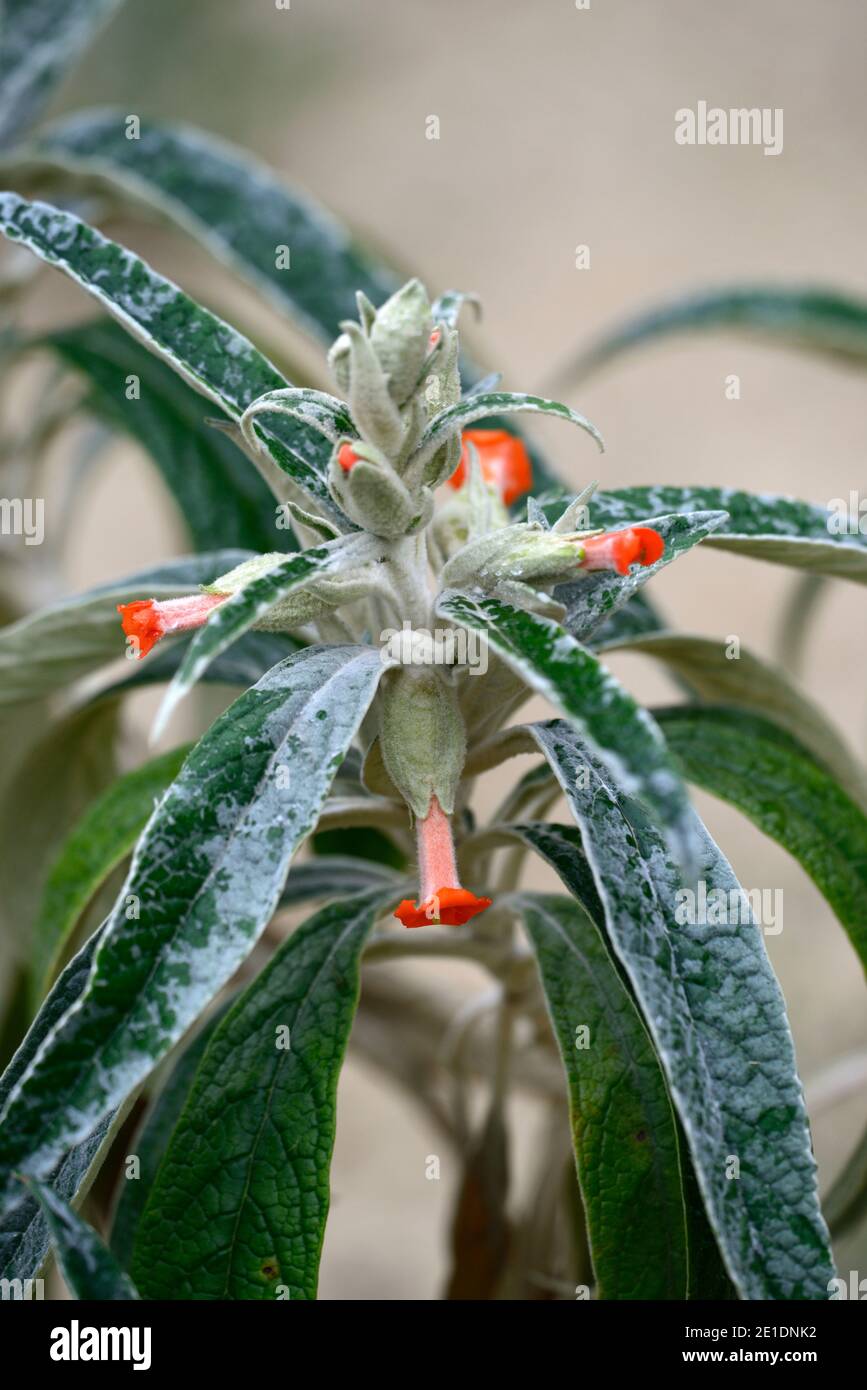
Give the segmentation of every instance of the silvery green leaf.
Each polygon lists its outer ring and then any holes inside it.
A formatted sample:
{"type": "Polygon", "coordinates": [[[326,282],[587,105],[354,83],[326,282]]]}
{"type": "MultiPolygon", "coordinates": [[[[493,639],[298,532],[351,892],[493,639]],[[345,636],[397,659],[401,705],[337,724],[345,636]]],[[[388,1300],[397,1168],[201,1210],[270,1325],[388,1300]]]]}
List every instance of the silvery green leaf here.
{"type": "Polygon", "coordinates": [[[85,993],[58,1023],[9,1096],[0,1118],[0,1162],[6,1209],[19,1203],[13,1174],[23,1168],[39,1177],[49,1171],[64,1151],[81,1140],[144,1079],[226,983],[256,943],[276,907],[293,853],[313,828],[338,767],[374,695],[383,669],[378,649],[336,646],[304,649],[278,665],[224,713],[197,744],[147,826],[99,947],[85,993]]]}
{"type": "MultiPolygon", "coordinates": [[[[837,512],[792,498],[771,494],[753,494],[729,488],[662,486],[619,489],[595,494],[590,510],[592,525],[606,529],[641,523],[645,518],[667,512],[689,512],[697,509],[728,512],[728,518],[704,544],[778,564],[807,569],[813,574],[844,578],[867,584],[867,537],[856,530],[841,535],[829,528],[837,523],[837,512]]],[[[563,508],[562,498],[545,504],[549,517],[553,519],[563,508]]]]}
{"type": "Polygon", "coordinates": [[[52,0],[4,0],[0,22],[0,144],[7,145],[36,118],[67,70],[118,6],[121,0],[65,0],[60,7],[52,0]]]}
{"type": "Polygon", "coordinates": [[[782,995],[768,961],[761,935],[743,892],[724,857],[695,816],[694,832],[702,844],[700,876],[709,895],[718,889],[729,906],[724,921],[704,921],[695,896],[691,915],[682,879],[644,808],[633,796],[617,788],[590,743],[562,720],[530,726],[530,732],[551,766],[581,830],[586,866],[561,854],[550,863],[602,927],[629,980],[667,1076],[673,1100],[686,1133],[704,1203],[732,1281],[744,1299],[826,1299],[833,1268],[826,1227],[820,1212],[808,1122],[782,995]]]}

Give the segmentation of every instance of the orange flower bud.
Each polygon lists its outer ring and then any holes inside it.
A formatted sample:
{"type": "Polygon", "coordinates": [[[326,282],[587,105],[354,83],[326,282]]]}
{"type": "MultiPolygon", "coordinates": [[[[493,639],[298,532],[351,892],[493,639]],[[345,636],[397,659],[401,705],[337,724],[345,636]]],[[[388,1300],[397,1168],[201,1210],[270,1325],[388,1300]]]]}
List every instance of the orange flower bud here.
{"type": "Polygon", "coordinates": [[[144,657],[166,633],[185,630],[203,625],[212,610],[226,599],[227,595],[196,594],[192,596],[165,601],[147,600],[137,600],[125,605],[117,605],[117,611],[121,614],[123,632],[135,641],[138,658],[144,657]]]}
{"type": "Polygon", "coordinates": [[[359,461],[359,457],[351,444],[345,443],[339,447],[337,456],[338,462],[342,470],[348,474],[354,466],[359,461]]]}
{"type": "Polygon", "coordinates": [[[467,479],[469,461],[467,443],[472,443],[478,451],[483,478],[496,487],[505,505],[510,505],[521,496],[531,490],[533,482],[531,461],[524,443],[506,430],[468,429],[461,434],[464,445],[458,466],[448,481],[450,486],[456,489],[462,486],[467,479]]]}
{"type": "Polygon", "coordinates": [[[654,563],[662,556],[665,546],[664,540],[655,529],[647,527],[633,527],[596,536],[583,542],[584,557],[578,567],[587,570],[614,570],[625,576],[632,564],[648,566],[654,563]]]}

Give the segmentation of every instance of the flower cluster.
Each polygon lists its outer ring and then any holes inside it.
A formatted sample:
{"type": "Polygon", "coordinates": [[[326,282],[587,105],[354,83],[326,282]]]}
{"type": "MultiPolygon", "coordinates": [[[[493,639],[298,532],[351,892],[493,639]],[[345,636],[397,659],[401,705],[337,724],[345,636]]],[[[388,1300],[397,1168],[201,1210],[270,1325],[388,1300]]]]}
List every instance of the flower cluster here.
{"type": "MultiPolygon", "coordinates": [[[[342,399],[292,387],[251,404],[242,423],[243,442],[252,451],[259,447],[252,421],[269,410],[290,414],[326,434],[333,444],[326,482],[338,516],[376,543],[363,566],[348,546],[345,569],[327,577],[314,573],[253,625],[295,633],[308,640],[333,640],[334,613],[359,637],[383,627],[383,618],[420,627],[435,611],[428,571],[436,573],[438,587],[485,593],[536,611],[557,611],[556,586],[590,571],[608,570],[625,576],[632,565],[649,566],[663,557],[664,541],[653,527],[637,526],[610,532],[574,529],[580,512],[572,503],[553,524],[532,502],[525,521],[513,521],[508,510],[533,487],[531,459],[521,439],[505,429],[477,424],[508,409],[546,409],[595,431],[569,408],[536,398],[494,393],[461,396],[456,319],[462,296],[448,295],[432,306],[420,282],[412,280],[378,309],[359,295],[359,322],[346,322],[328,357],[342,399]]],[[[407,927],[463,924],[490,906],[491,900],[460,886],[451,823],[461,795],[468,732],[459,671],[398,666],[385,673],[374,708],[363,778],[369,788],[403,800],[416,826],[420,886],[418,902],[402,901],[394,914],[407,927]]],[[[118,607],[135,655],[144,657],[162,637],[202,626],[221,603],[287,557],[279,553],[251,558],[194,595],[164,601],[142,598],[118,607]]],[[[289,498],[302,543],[308,526],[336,547],[347,540],[328,517],[314,515],[310,498],[289,498]]]]}

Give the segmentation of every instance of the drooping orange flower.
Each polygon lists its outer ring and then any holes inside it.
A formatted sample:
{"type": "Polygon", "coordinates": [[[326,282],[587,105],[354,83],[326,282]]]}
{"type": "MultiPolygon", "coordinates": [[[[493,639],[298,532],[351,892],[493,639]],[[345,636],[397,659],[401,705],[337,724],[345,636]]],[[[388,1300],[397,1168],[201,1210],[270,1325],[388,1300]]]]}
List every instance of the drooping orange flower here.
{"type": "Polygon", "coordinates": [[[136,600],[130,603],[117,605],[117,610],[121,615],[123,631],[135,644],[136,655],[139,659],[145,656],[166,633],[190,629],[203,625],[212,610],[225,600],[228,595],[197,594],[187,597],[163,601],[151,600],[136,600]]]}
{"type": "Polygon", "coordinates": [[[657,531],[649,527],[631,527],[590,538],[583,542],[584,557],[578,567],[585,570],[615,570],[622,575],[626,575],[631,565],[649,566],[662,557],[666,543],[657,531]]]}
{"type": "Polygon", "coordinates": [[[461,925],[488,908],[493,900],[486,897],[479,897],[460,886],[449,819],[434,795],[426,818],[416,821],[420,880],[420,901],[416,903],[409,899],[402,900],[393,914],[409,929],[434,923],[461,925]]]}
{"type": "Polygon", "coordinates": [[[509,506],[521,496],[531,490],[533,484],[531,460],[524,444],[519,438],[502,429],[468,429],[462,433],[463,447],[460,462],[448,481],[450,486],[456,489],[463,485],[468,475],[469,459],[467,443],[473,444],[478,451],[483,479],[496,487],[505,505],[509,506]]]}

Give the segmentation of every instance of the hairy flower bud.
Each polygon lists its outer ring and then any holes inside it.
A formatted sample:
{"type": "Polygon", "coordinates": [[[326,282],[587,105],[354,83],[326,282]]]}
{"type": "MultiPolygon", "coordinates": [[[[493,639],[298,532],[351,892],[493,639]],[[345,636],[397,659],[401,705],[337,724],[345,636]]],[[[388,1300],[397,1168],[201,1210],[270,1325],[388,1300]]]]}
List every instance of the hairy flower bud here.
{"type": "Polygon", "coordinates": [[[370,343],[388,380],[388,387],[391,397],[398,406],[403,406],[418,386],[425,361],[431,349],[430,341],[433,328],[429,301],[425,290],[419,279],[412,279],[398,291],[378,310],[370,332],[370,343]]]}
{"type": "Polygon", "coordinates": [[[387,458],[378,449],[363,441],[343,441],[337,447],[329,465],[328,480],[329,490],[337,503],[355,524],[374,535],[393,539],[428,522],[432,509],[432,499],[429,493],[414,496],[396,474],[387,458]]]}
{"type": "Polygon", "coordinates": [[[398,667],[385,675],[382,691],[380,750],[387,774],[418,818],[427,816],[433,795],[448,815],[452,812],[466,752],[465,729],[455,692],[435,668],[398,667]]]}

